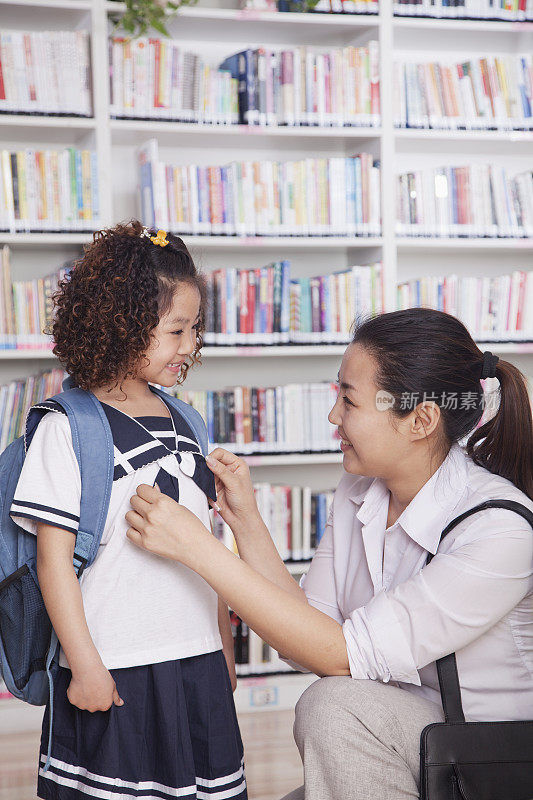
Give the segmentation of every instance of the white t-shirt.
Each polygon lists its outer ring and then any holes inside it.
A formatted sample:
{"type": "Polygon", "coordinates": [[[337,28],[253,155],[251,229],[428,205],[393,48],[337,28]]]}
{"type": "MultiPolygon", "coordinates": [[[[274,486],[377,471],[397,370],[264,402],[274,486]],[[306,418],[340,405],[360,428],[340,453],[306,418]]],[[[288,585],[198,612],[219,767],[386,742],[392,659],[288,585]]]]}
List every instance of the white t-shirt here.
{"type": "MultiPolygon", "coordinates": [[[[106,667],[111,669],[163,662],[215,651],[222,647],[218,623],[218,597],[202,578],[182,564],[151,554],[132,543],[126,536],[128,525],[124,515],[131,509],[130,500],[140,483],[152,485],[157,481],[160,488],[194,513],[209,528],[208,501],[200,485],[207,486],[207,469],[191,429],[176,411],[169,408],[173,417],[130,417],[108,405],[102,404],[111,426],[114,443],[115,469],[110,503],[104,531],[96,560],[81,574],[80,583],[86,620],[94,643],[106,667]]],[[[69,420],[63,413],[48,412],[40,422],[29,447],[11,507],[11,518],[34,535],[40,520],[75,534],[79,524],[81,485],[79,468],[73,448],[69,420]]],[[[65,654],[60,650],[60,665],[68,666],[65,654]]]]}

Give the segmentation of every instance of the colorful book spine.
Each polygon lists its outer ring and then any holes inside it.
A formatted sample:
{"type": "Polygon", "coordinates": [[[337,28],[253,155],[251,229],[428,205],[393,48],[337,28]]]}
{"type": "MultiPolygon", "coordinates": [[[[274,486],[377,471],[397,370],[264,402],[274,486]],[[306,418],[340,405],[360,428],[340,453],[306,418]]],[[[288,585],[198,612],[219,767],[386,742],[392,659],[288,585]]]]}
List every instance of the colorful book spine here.
{"type": "Polygon", "coordinates": [[[533,271],[515,270],[512,274],[490,277],[465,277],[454,274],[444,276],[432,276],[399,283],[397,294],[397,308],[402,309],[424,305],[456,316],[465,324],[472,336],[479,342],[533,342],[533,271]]]}
{"type": "Polygon", "coordinates": [[[28,281],[12,281],[9,246],[4,246],[1,251],[0,272],[0,350],[11,349],[51,349],[52,344],[48,331],[53,318],[54,309],[52,298],[58,284],[68,273],[71,268],[71,264],[66,264],[53,275],[28,281]]]}
{"type": "Polygon", "coordinates": [[[97,157],[95,152],[70,148],[60,151],[42,151],[29,149],[16,152],[0,151],[0,229],[12,232],[23,231],[49,232],[78,231],[89,231],[100,225],[97,171],[97,157]]]}
{"type": "Polygon", "coordinates": [[[189,403],[205,416],[209,411],[211,416],[206,418],[207,427],[212,433],[212,441],[239,454],[310,452],[334,452],[340,448],[335,427],[328,422],[327,417],[336,400],[337,390],[336,384],[324,383],[313,383],[271,387],[235,387],[222,391],[187,391],[175,386],[171,393],[189,403]],[[256,419],[252,420],[252,393],[258,397],[253,409],[256,419]],[[317,425],[315,420],[323,420],[323,424],[317,425]],[[258,438],[253,438],[254,432],[258,438]]]}
{"type": "Polygon", "coordinates": [[[397,127],[476,130],[530,130],[533,126],[533,62],[531,54],[473,58],[460,62],[451,59],[445,62],[398,62],[395,66],[394,123],[397,127]]]}
{"type": "Polygon", "coordinates": [[[354,266],[344,271],[314,278],[291,278],[289,261],[284,261],[268,265],[258,270],[217,269],[207,275],[207,290],[208,304],[207,327],[203,340],[210,345],[256,345],[334,343],[349,342],[350,328],[356,316],[380,314],[384,309],[384,290],[382,266],[378,263],[368,266],[354,266]],[[237,295],[235,287],[242,287],[237,295]],[[338,313],[339,304],[343,313],[338,313]]]}
{"type": "Polygon", "coordinates": [[[496,165],[475,164],[470,166],[456,167],[450,166],[407,173],[397,176],[397,216],[396,233],[401,236],[444,237],[497,237],[520,238],[533,236],[533,172],[529,171],[514,175],[504,168],[496,165]]]}
{"type": "Polygon", "coordinates": [[[437,18],[499,20],[520,22],[533,19],[533,0],[394,0],[394,14],[400,16],[417,16],[437,18]]]}
{"type": "Polygon", "coordinates": [[[0,30],[0,112],[52,115],[92,116],[90,67],[90,35],[83,31],[48,31],[32,32],[0,30]]]}
{"type": "Polygon", "coordinates": [[[66,373],[61,369],[55,369],[37,376],[33,376],[21,381],[13,381],[0,387],[0,453],[14,440],[23,434],[25,419],[31,406],[48,398],[62,391],[62,382],[66,373]]]}
{"type": "Polygon", "coordinates": [[[313,159],[280,162],[276,161],[234,162],[224,167],[176,166],[169,171],[159,160],[157,140],[151,140],[140,148],[138,157],[142,214],[144,223],[179,233],[250,236],[378,236],[381,230],[380,198],[379,194],[380,166],[371,155],[364,153],[345,158],[313,159]],[[184,209],[188,210],[187,215],[178,215],[174,205],[169,202],[169,174],[182,188],[184,209]],[[354,191],[339,191],[334,179],[341,174],[346,176],[346,185],[354,183],[354,191]],[[203,183],[204,189],[198,192],[203,183]]]}
{"type": "MultiPolygon", "coordinates": [[[[254,492],[259,511],[282,559],[286,561],[303,561],[311,559],[324,534],[329,513],[333,499],[333,492],[316,492],[305,486],[295,486],[277,485],[266,482],[254,483],[254,492]]],[[[214,530],[217,537],[230,549],[237,551],[232,531],[219,514],[215,514],[214,530]]]]}

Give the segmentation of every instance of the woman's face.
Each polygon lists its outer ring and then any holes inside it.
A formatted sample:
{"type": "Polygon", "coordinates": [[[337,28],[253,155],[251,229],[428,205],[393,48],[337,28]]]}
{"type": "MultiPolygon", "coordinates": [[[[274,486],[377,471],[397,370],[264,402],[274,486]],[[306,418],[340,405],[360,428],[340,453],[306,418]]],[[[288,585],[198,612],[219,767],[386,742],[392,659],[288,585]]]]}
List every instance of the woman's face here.
{"type": "Polygon", "coordinates": [[[344,455],[343,466],[347,472],[365,476],[387,478],[395,471],[395,467],[406,456],[409,439],[403,433],[409,424],[411,415],[404,419],[395,418],[393,426],[390,405],[391,395],[379,391],[374,381],[376,366],[374,359],[365,348],[358,344],[350,344],[344,355],[338,375],[339,391],[336,402],[328,417],[330,422],[335,425],[342,440],[341,449],[344,455]]]}

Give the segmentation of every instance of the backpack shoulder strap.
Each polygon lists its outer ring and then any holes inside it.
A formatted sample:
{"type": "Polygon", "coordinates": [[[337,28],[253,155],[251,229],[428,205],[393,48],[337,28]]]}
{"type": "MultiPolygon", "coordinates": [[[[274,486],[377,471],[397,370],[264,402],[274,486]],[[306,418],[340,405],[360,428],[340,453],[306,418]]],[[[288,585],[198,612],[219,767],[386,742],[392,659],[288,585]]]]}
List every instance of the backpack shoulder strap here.
{"type": "Polygon", "coordinates": [[[111,494],[113,475],[113,440],[108,421],[100,404],[93,394],[78,388],[72,388],[52,397],[49,402],[56,404],[67,415],[71,428],[73,447],[80,468],[81,486],[80,521],[76,539],[74,563],[78,577],[86,566],[91,564],[96,556],[104,528],[111,494]]]}
{"type": "Polygon", "coordinates": [[[181,400],[151,385],[151,390],[177,411],[182,416],[192,429],[199,444],[201,451],[205,457],[208,453],[208,441],[207,432],[204,420],[198,411],[188,404],[181,400]]]}

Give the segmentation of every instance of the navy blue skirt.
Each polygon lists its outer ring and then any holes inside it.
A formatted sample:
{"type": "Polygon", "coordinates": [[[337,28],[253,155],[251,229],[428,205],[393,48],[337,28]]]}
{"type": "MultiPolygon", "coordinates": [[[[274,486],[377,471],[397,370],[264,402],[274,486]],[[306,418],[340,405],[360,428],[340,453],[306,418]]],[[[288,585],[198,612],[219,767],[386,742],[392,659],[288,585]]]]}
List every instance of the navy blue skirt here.
{"type": "Polygon", "coordinates": [[[167,800],[171,798],[211,800],[247,800],[242,744],[224,652],[219,651],[174,661],[110,671],[125,705],[112,707],[106,712],[83,711],[70,704],[66,694],[71,678],[71,670],[59,668],[54,681],[54,718],[51,765],[44,772],[48,743],[49,706],[44,714],[37,795],[46,800],[135,800],[167,800]]]}

